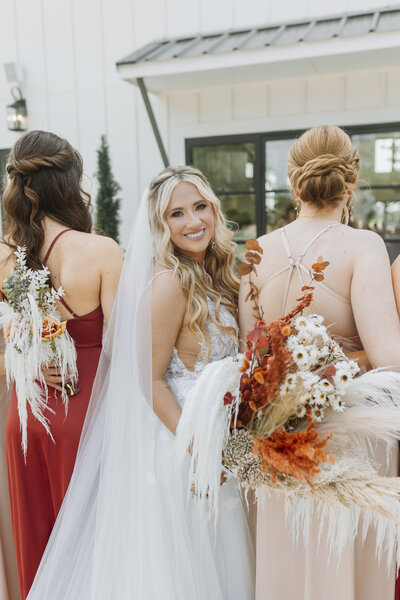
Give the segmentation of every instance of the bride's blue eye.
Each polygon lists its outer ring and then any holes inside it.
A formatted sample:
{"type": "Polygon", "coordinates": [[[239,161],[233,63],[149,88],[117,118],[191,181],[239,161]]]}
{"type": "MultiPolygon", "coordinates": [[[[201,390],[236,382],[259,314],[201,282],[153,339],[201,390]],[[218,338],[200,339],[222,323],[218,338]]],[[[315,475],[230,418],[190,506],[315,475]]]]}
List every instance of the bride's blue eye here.
{"type": "Polygon", "coordinates": [[[178,217],[182,215],[183,213],[183,212],[178,210],[178,211],[173,212],[171,215],[173,217],[178,217]]]}
{"type": "Polygon", "coordinates": [[[204,210],[207,206],[207,203],[203,202],[205,203],[201,203],[196,206],[196,209],[200,210],[204,210]]]}

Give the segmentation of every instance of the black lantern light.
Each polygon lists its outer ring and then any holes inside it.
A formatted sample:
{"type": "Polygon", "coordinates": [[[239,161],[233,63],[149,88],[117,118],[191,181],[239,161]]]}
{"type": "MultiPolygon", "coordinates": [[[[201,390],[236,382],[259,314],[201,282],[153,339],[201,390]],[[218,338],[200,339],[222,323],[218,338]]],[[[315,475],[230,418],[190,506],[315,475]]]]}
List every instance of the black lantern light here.
{"type": "Polygon", "coordinates": [[[10,90],[15,101],[11,104],[7,105],[7,124],[9,130],[18,131],[27,131],[27,113],[26,100],[22,96],[21,91],[19,87],[14,87],[10,90]]]}

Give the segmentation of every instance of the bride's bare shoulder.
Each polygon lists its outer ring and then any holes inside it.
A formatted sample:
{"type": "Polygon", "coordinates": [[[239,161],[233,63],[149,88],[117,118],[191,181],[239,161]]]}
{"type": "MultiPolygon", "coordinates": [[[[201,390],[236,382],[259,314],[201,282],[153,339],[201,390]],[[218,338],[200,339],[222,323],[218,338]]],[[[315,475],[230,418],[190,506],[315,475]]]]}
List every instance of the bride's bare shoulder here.
{"type": "Polygon", "coordinates": [[[155,294],[161,297],[167,302],[174,301],[186,301],[181,285],[179,277],[174,271],[159,263],[155,263],[153,270],[153,278],[152,282],[153,290],[153,295],[155,294]]]}

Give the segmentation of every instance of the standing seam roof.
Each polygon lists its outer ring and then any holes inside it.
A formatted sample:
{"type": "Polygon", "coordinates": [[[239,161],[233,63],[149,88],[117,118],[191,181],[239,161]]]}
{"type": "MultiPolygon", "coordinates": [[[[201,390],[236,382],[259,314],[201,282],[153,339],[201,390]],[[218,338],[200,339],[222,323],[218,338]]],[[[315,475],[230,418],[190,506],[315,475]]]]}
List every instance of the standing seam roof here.
{"type": "Polygon", "coordinates": [[[223,31],[218,33],[200,34],[183,37],[159,40],[146,45],[119,61],[117,65],[156,61],[163,61],[180,58],[233,52],[239,50],[251,50],[260,49],[264,47],[288,45],[339,38],[400,30],[400,6],[339,15],[277,24],[266,25],[259,27],[223,31]]]}

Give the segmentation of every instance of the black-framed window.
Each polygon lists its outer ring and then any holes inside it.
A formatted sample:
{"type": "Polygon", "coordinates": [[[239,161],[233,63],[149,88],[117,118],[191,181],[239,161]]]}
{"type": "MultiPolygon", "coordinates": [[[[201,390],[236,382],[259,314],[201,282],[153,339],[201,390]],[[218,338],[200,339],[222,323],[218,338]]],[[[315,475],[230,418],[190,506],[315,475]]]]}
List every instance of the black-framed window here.
{"type": "MultiPolygon", "coordinates": [[[[295,218],[289,182],[287,175],[287,155],[292,142],[305,130],[293,130],[280,132],[189,139],[185,140],[187,164],[192,164],[204,172],[220,200],[227,217],[238,224],[234,239],[241,245],[247,238],[262,235],[286,224],[295,218]]],[[[345,127],[359,151],[361,160],[358,190],[351,223],[354,227],[376,230],[384,239],[392,260],[400,253],[400,123],[388,123],[361,126],[345,127]]],[[[245,249],[239,249],[239,255],[245,249]]]]}

